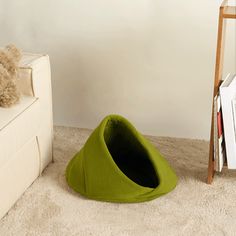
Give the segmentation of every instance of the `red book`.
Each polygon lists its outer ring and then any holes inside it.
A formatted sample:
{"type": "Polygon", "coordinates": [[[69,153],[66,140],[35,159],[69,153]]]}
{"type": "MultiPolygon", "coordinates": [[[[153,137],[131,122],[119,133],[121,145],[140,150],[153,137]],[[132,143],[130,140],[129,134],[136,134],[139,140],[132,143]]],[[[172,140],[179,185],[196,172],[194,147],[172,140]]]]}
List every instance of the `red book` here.
{"type": "Polygon", "coordinates": [[[220,138],[222,136],[223,132],[223,124],[222,113],[220,109],[220,112],[217,112],[217,119],[218,133],[218,138],[220,138]]]}

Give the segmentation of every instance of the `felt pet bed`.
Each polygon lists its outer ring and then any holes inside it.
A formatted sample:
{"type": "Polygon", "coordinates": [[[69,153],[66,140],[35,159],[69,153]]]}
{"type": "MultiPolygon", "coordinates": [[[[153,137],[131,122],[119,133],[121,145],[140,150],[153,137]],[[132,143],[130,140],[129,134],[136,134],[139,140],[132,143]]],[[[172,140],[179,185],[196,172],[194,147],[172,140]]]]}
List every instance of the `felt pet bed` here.
{"type": "Polygon", "coordinates": [[[94,131],[88,139],[84,146],[73,158],[69,163],[66,170],[66,178],[70,187],[81,194],[89,198],[99,200],[115,202],[138,202],[150,200],[158,197],[171,191],[176,186],[177,178],[174,172],[167,162],[150,142],[149,142],[123,117],[116,115],[111,115],[106,117],[94,131]]]}

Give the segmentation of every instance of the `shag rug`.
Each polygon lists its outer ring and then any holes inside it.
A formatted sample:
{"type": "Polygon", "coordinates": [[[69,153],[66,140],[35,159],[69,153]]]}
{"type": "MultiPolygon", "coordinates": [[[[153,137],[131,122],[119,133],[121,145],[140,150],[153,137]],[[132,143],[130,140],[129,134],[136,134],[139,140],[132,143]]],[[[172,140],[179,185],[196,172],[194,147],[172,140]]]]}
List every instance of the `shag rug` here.
{"type": "Polygon", "coordinates": [[[72,157],[83,145],[91,132],[90,130],[60,127],[55,127],[54,153],[55,163],[49,165],[40,178],[33,183],[4,218],[0,222],[0,235],[5,236],[11,235],[64,236],[89,236],[93,235],[100,236],[149,236],[156,235],[160,236],[183,235],[236,235],[236,172],[225,170],[220,175],[216,175],[213,184],[208,186],[205,182],[207,170],[208,150],[208,142],[204,141],[161,137],[147,137],[161,152],[167,159],[180,178],[176,189],[168,194],[149,202],[130,204],[123,204],[100,202],[86,199],[69,188],[65,180],[65,169],[68,162],[72,157]]]}

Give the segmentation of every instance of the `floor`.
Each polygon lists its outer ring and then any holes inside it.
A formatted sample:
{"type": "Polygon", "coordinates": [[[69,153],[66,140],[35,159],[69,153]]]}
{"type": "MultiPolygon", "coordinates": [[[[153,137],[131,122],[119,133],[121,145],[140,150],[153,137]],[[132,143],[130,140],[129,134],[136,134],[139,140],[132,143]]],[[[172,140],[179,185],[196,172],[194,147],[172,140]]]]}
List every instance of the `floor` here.
{"type": "Polygon", "coordinates": [[[148,137],[167,159],[174,169],[179,177],[179,182],[175,190],[164,196],[149,202],[134,204],[119,204],[100,202],[86,199],[74,192],[67,186],[64,175],[66,164],[85,142],[91,131],[83,129],[56,127],[54,149],[55,163],[49,165],[40,178],[35,181],[4,218],[0,222],[0,236],[16,235],[71,236],[79,235],[84,236],[95,235],[100,236],[149,236],[156,235],[160,236],[183,235],[236,235],[236,172],[224,170],[222,174],[216,176],[213,185],[205,184],[208,154],[208,143],[200,140],[194,140],[154,137],[148,137]]]}

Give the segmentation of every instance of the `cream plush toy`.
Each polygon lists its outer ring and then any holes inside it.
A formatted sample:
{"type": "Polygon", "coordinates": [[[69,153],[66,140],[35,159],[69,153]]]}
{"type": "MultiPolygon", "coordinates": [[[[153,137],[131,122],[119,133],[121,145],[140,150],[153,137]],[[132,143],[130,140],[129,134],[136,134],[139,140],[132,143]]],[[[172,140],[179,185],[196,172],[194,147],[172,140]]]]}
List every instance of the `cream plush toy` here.
{"type": "Polygon", "coordinates": [[[4,48],[5,49],[0,49],[0,106],[3,107],[9,107],[13,105],[18,102],[20,97],[20,93],[18,92],[16,84],[18,68],[18,64],[21,58],[21,54],[19,50],[13,45],[9,45],[4,48]]]}

